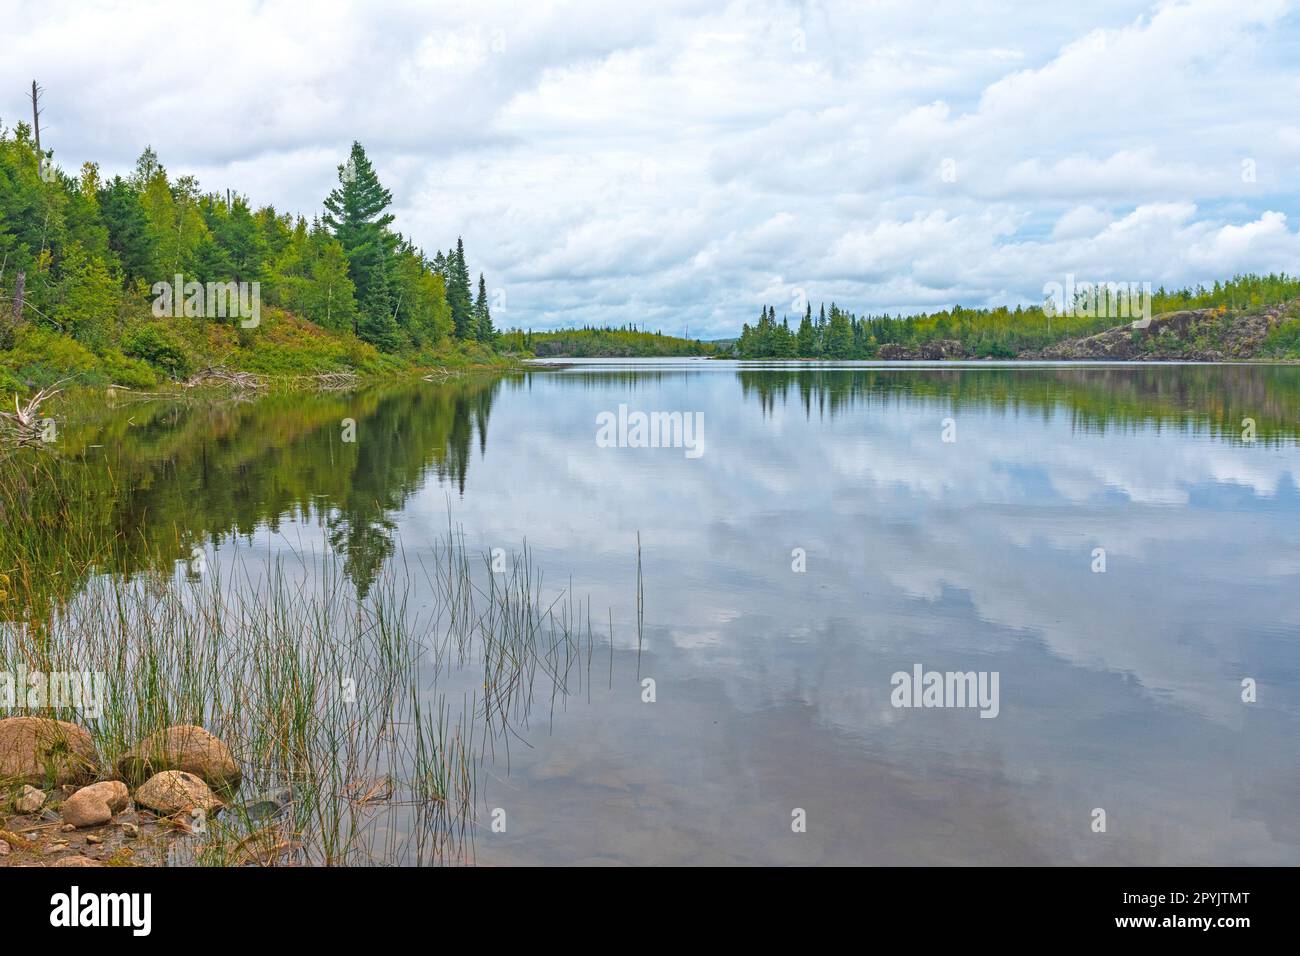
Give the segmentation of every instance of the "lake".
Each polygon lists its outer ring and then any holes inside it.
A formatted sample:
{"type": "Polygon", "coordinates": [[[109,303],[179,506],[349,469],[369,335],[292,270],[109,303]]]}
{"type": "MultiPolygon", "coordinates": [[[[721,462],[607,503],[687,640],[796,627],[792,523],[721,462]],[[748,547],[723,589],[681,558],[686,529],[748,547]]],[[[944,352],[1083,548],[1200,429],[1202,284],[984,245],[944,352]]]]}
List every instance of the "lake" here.
{"type": "MultiPolygon", "coordinates": [[[[588,361],[485,377],[214,405],[129,402],[64,426],[57,472],[79,502],[81,530],[50,526],[49,535],[118,535],[123,544],[97,575],[260,573],[279,558],[291,574],[329,552],[342,562],[341,585],[366,598],[393,567],[437,564],[437,541],[459,528],[483,589],[527,557],[542,603],[563,602],[577,638],[565,644],[563,676],[531,669],[508,731],[477,735],[477,776],[466,846],[452,856],[400,837],[421,824],[409,805],[375,808],[363,831],[369,862],[516,864],[1300,864],[1300,367],[1196,365],[792,365],[689,360],[588,361]],[[664,447],[641,447],[636,413],[682,413],[652,421],[664,447]]],[[[474,710],[485,676],[472,646],[457,664],[424,674],[419,693],[474,710]]],[[[31,610],[46,615],[91,582],[52,577],[31,610]]],[[[401,585],[413,615],[430,600],[418,574],[401,585]]]]}

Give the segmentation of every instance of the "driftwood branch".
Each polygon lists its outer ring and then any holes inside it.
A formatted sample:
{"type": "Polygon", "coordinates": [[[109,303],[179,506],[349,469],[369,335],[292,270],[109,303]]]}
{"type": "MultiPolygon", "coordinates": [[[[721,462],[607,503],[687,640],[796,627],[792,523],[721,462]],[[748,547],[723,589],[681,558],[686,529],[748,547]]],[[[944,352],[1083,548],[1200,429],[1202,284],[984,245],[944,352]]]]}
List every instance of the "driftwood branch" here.
{"type": "Polygon", "coordinates": [[[314,388],[319,391],[349,391],[354,389],[358,386],[359,380],[356,374],[349,372],[328,372],[311,376],[309,380],[314,388]]]}
{"type": "Polygon", "coordinates": [[[14,411],[0,410],[0,443],[19,447],[44,444],[45,426],[47,419],[41,416],[40,411],[42,404],[60,393],[63,381],[41,389],[24,404],[20,404],[18,396],[14,395],[14,411]]]}
{"type": "Polygon", "coordinates": [[[266,388],[266,382],[260,377],[251,373],[232,370],[220,365],[205,367],[182,384],[184,388],[190,389],[202,386],[213,386],[228,387],[238,391],[250,391],[266,388]]]}

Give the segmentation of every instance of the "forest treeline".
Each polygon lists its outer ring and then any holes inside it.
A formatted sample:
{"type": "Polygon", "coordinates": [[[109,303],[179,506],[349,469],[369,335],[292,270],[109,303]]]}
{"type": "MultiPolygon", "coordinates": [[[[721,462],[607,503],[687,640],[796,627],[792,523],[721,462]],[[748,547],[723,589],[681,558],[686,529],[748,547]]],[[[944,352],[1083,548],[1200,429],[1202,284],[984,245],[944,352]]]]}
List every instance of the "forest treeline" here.
{"type": "Polygon", "coordinates": [[[514,330],[501,334],[501,346],[511,352],[530,353],[538,357],[646,357],[701,356],[713,355],[714,350],[711,344],[691,339],[664,335],[658,331],[651,333],[629,326],[620,328],[608,327],[588,327],[541,332],[514,330]]]}
{"type": "MultiPolygon", "coordinates": [[[[778,320],[774,307],[764,306],[756,323],[746,323],[733,351],[738,358],[772,358],[875,359],[889,345],[911,350],[937,342],[957,343],[965,355],[976,358],[1009,358],[1068,339],[1089,336],[1140,317],[1134,303],[1110,300],[1108,291],[1089,301],[1086,292],[1080,290],[1071,309],[1020,306],[976,309],[959,307],[915,316],[858,316],[834,303],[814,313],[810,302],[793,327],[788,316],[778,320]]],[[[1300,297],[1300,278],[1282,274],[1244,275],[1206,287],[1168,291],[1163,288],[1151,292],[1149,310],[1152,315],[1188,309],[1220,308],[1230,312],[1254,312],[1300,297]]],[[[1300,327],[1291,322],[1281,324],[1272,338],[1283,354],[1300,346],[1300,327]]]]}
{"type": "Polygon", "coordinates": [[[382,185],[362,145],[354,143],[318,218],[311,221],[233,193],[205,192],[193,176],[170,176],[152,148],[146,148],[129,175],[104,178],[95,163],[85,163],[76,176],[54,166],[49,150],[38,152],[31,127],[21,122],[11,131],[0,127],[0,389],[22,389],[68,376],[132,387],[148,387],[165,377],[182,378],[200,366],[220,361],[241,369],[270,373],[392,370],[400,367],[493,359],[497,342],[484,275],[472,280],[462,240],[430,255],[392,227],[392,194],[382,185]],[[257,320],[205,307],[201,291],[237,284],[245,300],[255,288],[260,308],[257,320]],[[168,294],[166,306],[159,308],[160,291],[168,294]]]}
{"type": "MultiPolygon", "coordinates": [[[[707,342],[642,331],[636,327],[589,327],[543,332],[512,330],[499,336],[508,351],[546,357],[639,357],[710,356],[749,359],[859,359],[921,357],[929,351],[937,358],[1011,358],[1067,340],[1089,336],[1143,316],[1189,310],[1216,308],[1226,314],[1253,313],[1300,298],[1300,278],[1283,274],[1238,276],[1226,282],[1171,291],[1162,288],[1133,297],[1102,287],[1092,299],[1084,288],[1077,291],[1072,307],[953,308],[920,315],[857,315],[832,303],[814,312],[810,302],[794,325],[788,315],[778,320],[775,308],[764,305],[755,324],[745,324],[737,340],[707,342]]],[[[1300,357],[1300,322],[1288,317],[1269,333],[1263,354],[1268,357],[1300,357]]]]}
{"type": "MultiPolygon", "coordinates": [[[[767,305],[734,343],[712,344],[629,327],[590,327],[544,332],[497,330],[484,274],[472,275],[462,240],[430,255],[393,227],[392,198],[361,145],[354,142],[318,217],[311,219],[251,203],[244,195],[204,191],[193,176],[171,176],[152,148],[146,148],[129,174],[103,178],[96,163],[84,163],[75,176],[53,164],[51,151],[38,149],[33,128],[20,122],[11,131],[0,125],[0,391],[23,391],[72,376],[87,383],[147,388],[215,363],[266,374],[310,374],[339,371],[378,373],[414,367],[496,361],[503,354],[584,357],[734,356],[742,358],[864,359],[902,356],[937,342],[956,356],[1009,358],[1120,325],[1112,309],[962,308],[915,316],[857,315],[835,303],[781,318],[767,305]],[[259,309],[256,321],[197,302],[189,290],[237,285],[246,294],[255,284],[259,309]],[[168,292],[168,305],[159,309],[160,288],[168,292]]],[[[1300,297],[1300,279],[1286,275],[1245,275],[1208,287],[1151,293],[1149,307],[1154,314],[1182,309],[1257,310],[1300,297]]],[[[1269,355],[1300,357],[1300,323],[1290,317],[1269,334],[1269,355]]]]}

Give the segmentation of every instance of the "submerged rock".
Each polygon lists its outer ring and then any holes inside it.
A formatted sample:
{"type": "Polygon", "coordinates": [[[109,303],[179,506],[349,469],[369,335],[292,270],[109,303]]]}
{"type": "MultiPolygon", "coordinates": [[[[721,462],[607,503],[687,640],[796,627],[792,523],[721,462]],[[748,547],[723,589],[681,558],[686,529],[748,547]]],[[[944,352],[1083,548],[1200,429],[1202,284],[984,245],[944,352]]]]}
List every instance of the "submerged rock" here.
{"type": "Polygon", "coordinates": [[[182,771],[198,777],[217,791],[230,792],[238,788],[243,776],[228,747],[219,739],[200,727],[192,725],[176,725],[150,735],[122,756],[117,763],[117,769],[128,782],[135,783],[146,780],[163,771],[182,771]]]}
{"type": "Polygon", "coordinates": [[[0,782],[29,784],[34,787],[49,783],[57,786],[90,782],[98,775],[100,758],[89,732],[74,724],[47,718],[31,717],[11,717],[0,721],[0,782]]]}
{"type": "Polygon", "coordinates": [[[289,807],[292,802],[292,792],[286,788],[280,788],[265,794],[259,798],[244,805],[243,810],[250,821],[258,821],[275,817],[282,815],[289,807]]]}
{"type": "Polygon", "coordinates": [[[206,782],[193,774],[177,770],[167,770],[156,774],[143,784],[135,793],[136,803],[164,816],[197,809],[212,813],[225,805],[216,796],[206,782]]]}

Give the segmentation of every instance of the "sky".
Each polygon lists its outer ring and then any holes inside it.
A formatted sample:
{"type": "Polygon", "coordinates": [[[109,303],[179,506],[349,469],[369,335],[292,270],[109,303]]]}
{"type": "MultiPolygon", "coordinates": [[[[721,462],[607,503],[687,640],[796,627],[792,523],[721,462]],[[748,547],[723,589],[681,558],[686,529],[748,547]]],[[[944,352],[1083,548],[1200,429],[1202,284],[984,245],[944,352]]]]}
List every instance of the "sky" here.
{"type": "Polygon", "coordinates": [[[1300,208],[1292,185],[1300,172],[1300,26],[1294,6],[1281,0],[1206,0],[1158,4],[1107,0],[1081,4],[905,2],[379,3],[0,2],[0,122],[9,127],[31,114],[26,95],[34,78],[45,88],[42,140],[65,170],[94,159],[105,173],[127,172],[150,144],[171,175],[194,174],[205,189],[243,192],[254,205],[317,216],[353,140],[362,142],[394,199],[395,226],[431,256],[463,235],[471,273],[485,273],[498,326],[540,329],[611,323],[706,338],[733,336],[767,304],[790,316],[832,301],[859,314],[1040,302],[1047,284],[1084,280],[1182,286],[1247,272],[1300,271],[1300,208]]]}

